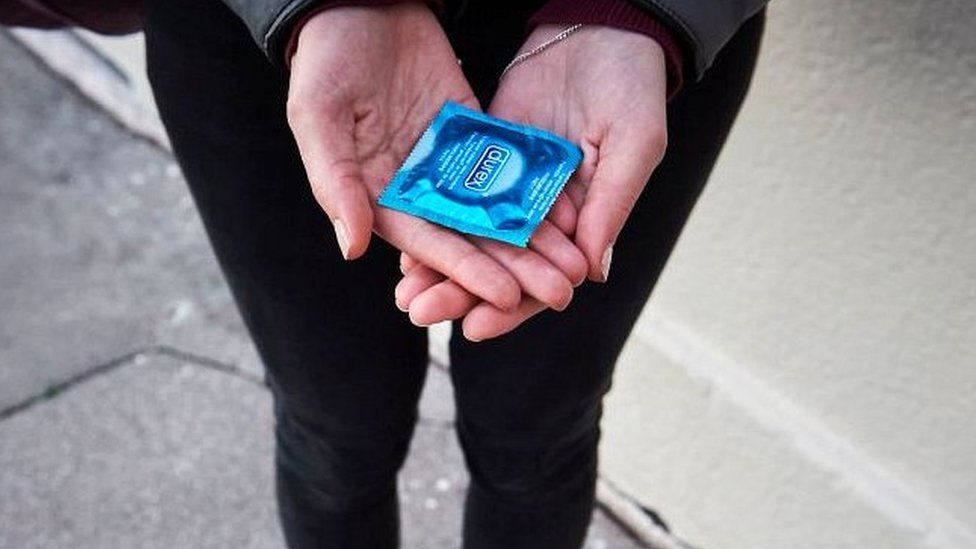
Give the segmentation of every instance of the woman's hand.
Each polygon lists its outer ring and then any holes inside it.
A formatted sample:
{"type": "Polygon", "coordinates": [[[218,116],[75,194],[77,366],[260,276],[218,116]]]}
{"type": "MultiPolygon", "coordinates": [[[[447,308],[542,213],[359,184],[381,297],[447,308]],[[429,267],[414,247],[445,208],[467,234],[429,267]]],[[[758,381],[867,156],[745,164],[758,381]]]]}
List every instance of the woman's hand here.
{"type": "Polygon", "coordinates": [[[450,100],[478,109],[478,104],[434,15],[423,4],[408,2],[386,7],[338,7],[327,9],[309,19],[299,32],[296,52],[291,61],[288,117],[315,196],[333,223],[340,248],[348,260],[365,253],[372,230],[398,248],[451,278],[457,286],[505,311],[516,307],[524,292],[552,307],[565,308],[572,296],[572,283],[557,265],[574,263],[585,267],[585,260],[569,239],[551,238],[542,252],[500,250],[493,244],[475,241],[415,217],[376,206],[376,198],[444,102],[450,100]]]}
{"type": "MultiPolygon", "coordinates": [[[[548,129],[579,144],[585,153],[583,163],[564,191],[578,211],[574,240],[587,259],[589,280],[604,282],[609,274],[613,244],[654,168],[663,156],[666,144],[666,75],[664,53],[656,42],[645,35],[594,25],[584,29],[511,70],[504,79],[488,112],[496,116],[548,129]]],[[[536,300],[524,298],[515,310],[502,311],[464,290],[450,275],[417,257],[405,258],[405,278],[397,289],[407,301],[412,316],[419,316],[428,322],[463,317],[464,336],[474,340],[487,339],[505,333],[547,307],[536,300]]],[[[558,33],[562,29],[549,25],[536,28],[521,50],[527,51],[558,33]]]]}

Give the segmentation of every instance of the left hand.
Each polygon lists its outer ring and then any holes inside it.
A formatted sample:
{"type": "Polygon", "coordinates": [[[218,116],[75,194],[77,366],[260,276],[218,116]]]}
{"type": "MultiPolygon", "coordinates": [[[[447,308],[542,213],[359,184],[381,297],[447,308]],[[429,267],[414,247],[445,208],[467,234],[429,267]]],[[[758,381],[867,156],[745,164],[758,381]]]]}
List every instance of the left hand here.
{"type": "MultiPolygon", "coordinates": [[[[645,35],[603,26],[588,26],[542,53],[511,69],[504,79],[488,112],[495,116],[547,129],[581,145],[584,161],[564,191],[578,211],[574,239],[588,262],[588,279],[604,283],[609,275],[613,244],[651,174],[662,158],[666,147],[666,73],[664,52],[657,42],[645,35]]],[[[398,302],[408,303],[411,318],[420,325],[464,316],[463,329],[466,338],[477,341],[504,334],[547,307],[531,297],[524,297],[516,309],[505,312],[479,299],[439,273],[407,257],[404,262],[405,277],[397,288],[398,302]]],[[[561,31],[561,26],[541,25],[530,36],[520,51],[528,51],[561,31]]]]}

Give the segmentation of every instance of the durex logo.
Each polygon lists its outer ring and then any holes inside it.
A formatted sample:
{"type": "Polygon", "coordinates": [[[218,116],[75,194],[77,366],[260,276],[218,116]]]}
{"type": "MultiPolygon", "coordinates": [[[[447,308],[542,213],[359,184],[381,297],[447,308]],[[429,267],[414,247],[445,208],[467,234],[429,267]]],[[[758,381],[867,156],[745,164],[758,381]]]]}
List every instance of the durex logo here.
{"type": "Polygon", "coordinates": [[[511,154],[509,150],[498,145],[490,144],[483,152],[464,181],[464,187],[476,192],[485,192],[489,189],[508,160],[511,154]]]}

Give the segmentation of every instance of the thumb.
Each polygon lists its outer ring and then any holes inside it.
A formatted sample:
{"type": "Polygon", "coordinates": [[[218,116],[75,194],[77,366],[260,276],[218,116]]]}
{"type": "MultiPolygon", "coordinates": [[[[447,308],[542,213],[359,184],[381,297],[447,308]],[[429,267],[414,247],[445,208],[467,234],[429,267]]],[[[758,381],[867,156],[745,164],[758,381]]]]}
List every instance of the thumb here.
{"type": "Polygon", "coordinates": [[[608,278],[612,257],[613,246],[653,170],[661,160],[666,146],[666,134],[663,127],[660,131],[646,131],[629,135],[609,133],[600,145],[599,159],[579,213],[575,239],[577,245],[587,258],[590,281],[605,282],[608,278]]]}
{"type": "Polygon", "coordinates": [[[369,243],[373,222],[372,205],[358,159],[354,137],[354,122],[352,110],[339,102],[331,102],[296,107],[290,103],[288,118],[315,198],[333,223],[337,242],[344,258],[348,260],[357,258],[365,252],[369,243]]]}

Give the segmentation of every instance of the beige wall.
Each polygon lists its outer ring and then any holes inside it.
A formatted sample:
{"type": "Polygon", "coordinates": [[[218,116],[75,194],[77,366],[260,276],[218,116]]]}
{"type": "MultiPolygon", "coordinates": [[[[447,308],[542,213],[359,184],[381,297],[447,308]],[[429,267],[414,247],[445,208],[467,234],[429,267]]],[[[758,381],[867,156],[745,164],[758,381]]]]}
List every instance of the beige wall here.
{"type": "Polygon", "coordinates": [[[879,0],[777,1],[771,5],[766,43],[751,95],[711,182],[623,360],[608,407],[603,452],[605,474],[621,488],[662,512],[684,539],[706,547],[976,547],[976,213],[976,3],[966,0],[936,2],[879,0]]]}

